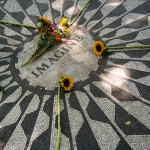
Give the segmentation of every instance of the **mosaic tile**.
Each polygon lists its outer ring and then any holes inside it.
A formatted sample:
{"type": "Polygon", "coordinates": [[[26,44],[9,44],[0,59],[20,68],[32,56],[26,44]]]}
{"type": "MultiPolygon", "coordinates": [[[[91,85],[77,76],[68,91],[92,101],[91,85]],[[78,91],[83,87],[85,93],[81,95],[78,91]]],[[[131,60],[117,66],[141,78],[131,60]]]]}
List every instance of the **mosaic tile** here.
{"type": "MultiPolygon", "coordinates": [[[[69,93],[61,91],[61,125],[62,129],[60,149],[65,150],[96,150],[101,149],[118,150],[122,149],[131,150],[150,150],[150,117],[149,119],[150,111],[150,54],[149,49],[121,49],[115,50],[113,55],[96,57],[92,51],[92,45],[95,40],[101,39],[108,45],[114,46],[119,45],[128,46],[149,44],[150,20],[149,14],[150,12],[150,1],[146,0],[137,0],[133,1],[129,0],[93,0],[86,8],[76,21],[71,28],[72,32],[71,36],[67,44],[61,44],[34,62],[27,68],[21,66],[32,54],[36,47],[39,37],[38,30],[2,24],[0,24],[0,85],[4,85],[7,94],[0,93],[0,149],[9,150],[20,150],[24,149],[29,150],[51,150],[55,149],[58,128],[57,121],[58,116],[57,101],[58,79],[65,74],[73,76],[75,83],[72,91],[69,93]],[[131,121],[131,125],[126,123],[131,121]]],[[[38,16],[43,15],[50,19],[52,23],[59,23],[63,15],[72,20],[82,8],[86,0],[24,0],[0,1],[0,19],[2,20],[33,25],[38,25],[38,16]]]]}

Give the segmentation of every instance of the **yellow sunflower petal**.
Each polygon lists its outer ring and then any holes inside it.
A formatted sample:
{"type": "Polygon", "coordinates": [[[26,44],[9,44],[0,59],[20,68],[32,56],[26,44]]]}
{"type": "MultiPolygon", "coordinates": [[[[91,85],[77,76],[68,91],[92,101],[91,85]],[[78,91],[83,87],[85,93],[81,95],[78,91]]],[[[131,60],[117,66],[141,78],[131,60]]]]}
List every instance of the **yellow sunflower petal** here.
{"type": "Polygon", "coordinates": [[[59,79],[60,85],[65,91],[70,91],[72,89],[73,85],[73,78],[70,76],[65,76],[67,75],[63,76],[60,80],[59,79]]]}
{"type": "Polygon", "coordinates": [[[49,26],[51,24],[50,20],[43,16],[40,16],[39,19],[45,21],[49,26]]]}
{"type": "Polygon", "coordinates": [[[42,20],[43,18],[44,22],[47,18],[43,16],[42,20]]]}
{"type": "Polygon", "coordinates": [[[60,78],[59,82],[61,83],[62,82],[62,78],[60,78]]]}
{"type": "Polygon", "coordinates": [[[92,48],[94,53],[99,56],[101,56],[104,50],[105,50],[105,46],[103,42],[99,41],[95,41],[92,48]]]}

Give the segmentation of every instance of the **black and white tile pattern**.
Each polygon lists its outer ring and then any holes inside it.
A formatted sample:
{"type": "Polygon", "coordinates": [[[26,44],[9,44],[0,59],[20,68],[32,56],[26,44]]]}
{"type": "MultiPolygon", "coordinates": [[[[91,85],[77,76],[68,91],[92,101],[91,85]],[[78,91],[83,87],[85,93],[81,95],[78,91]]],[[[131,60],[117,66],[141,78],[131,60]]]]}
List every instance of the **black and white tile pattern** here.
{"type": "MultiPolygon", "coordinates": [[[[92,53],[91,48],[94,40],[101,39],[108,45],[137,45],[150,44],[150,0],[91,0],[89,5],[72,27],[72,34],[67,45],[62,44],[34,62],[27,68],[21,67],[21,64],[25,62],[33,52],[36,47],[38,39],[38,30],[1,24],[0,25],[0,84],[5,87],[7,94],[0,93],[0,149],[9,150],[51,150],[55,149],[57,134],[57,83],[59,78],[65,74],[73,76],[75,83],[73,90],[69,93],[61,92],[61,125],[62,127],[61,150],[99,150],[97,149],[108,150],[150,150],[150,144],[150,49],[138,49],[132,50],[128,49],[122,50],[115,50],[114,55],[98,57],[92,53]],[[130,125],[125,124],[130,121],[130,125]]],[[[0,2],[0,20],[4,20],[32,25],[38,25],[38,16],[43,15],[50,19],[53,23],[57,23],[61,20],[62,16],[66,16],[72,20],[88,0],[4,0],[0,2]]]]}

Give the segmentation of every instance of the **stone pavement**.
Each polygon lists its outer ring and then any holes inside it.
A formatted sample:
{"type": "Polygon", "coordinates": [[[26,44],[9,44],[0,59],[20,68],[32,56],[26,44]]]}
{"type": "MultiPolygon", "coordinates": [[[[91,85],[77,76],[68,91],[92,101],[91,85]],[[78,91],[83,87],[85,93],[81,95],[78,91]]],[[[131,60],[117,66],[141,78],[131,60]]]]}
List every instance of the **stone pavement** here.
{"type": "MultiPolygon", "coordinates": [[[[136,49],[114,50],[114,55],[97,57],[91,50],[94,41],[102,39],[107,45],[137,45],[150,44],[150,0],[91,0],[89,5],[72,27],[72,34],[67,45],[62,44],[38,59],[27,68],[21,66],[29,57],[36,48],[39,34],[38,30],[8,25],[0,24],[0,85],[5,87],[7,94],[0,93],[0,150],[51,150],[55,149],[57,134],[57,88],[59,78],[63,75],[70,75],[74,78],[75,82],[73,90],[69,93],[61,92],[61,124],[62,128],[61,143],[61,150],[132,150],[150,150],[150,49],[136,49]]],[[[54,23],[58,24],[63,16],[67,16],[71,20],[81,9],[87,0],[0,0],[0,20],[22,23],[32,25],[37,25],[39,16],[43,15],[47,17],[54,23]]]]}

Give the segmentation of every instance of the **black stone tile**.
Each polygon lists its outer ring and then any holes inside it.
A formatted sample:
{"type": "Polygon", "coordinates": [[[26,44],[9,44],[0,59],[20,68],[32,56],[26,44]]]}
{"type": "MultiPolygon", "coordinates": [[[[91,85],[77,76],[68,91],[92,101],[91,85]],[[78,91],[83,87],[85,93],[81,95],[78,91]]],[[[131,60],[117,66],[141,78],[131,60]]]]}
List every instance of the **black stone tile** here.
{"type": "Polygon", "coordinates": [[[122,3],[121,5],[120,5],[117,7],[112,11],[110,11],[112,12],[108,14],[107,17],[113,17],[120,16],[127,12],[124,6],[123,5],[122,3]]]}
{"type": "Polygon", "coordinates": [[[118,87],[114,85],[111,85],[111,92],[112,96],[114,96],[117,100],[122,101],[138,101],[140,100],[131,94],[122,89],[121,89],[118,87]]]}
{"type": "MultiPolygon", "coordinates": [[[[123,65],[129,62],[129,60],[127,59],[121,59],[109,58],[110,61],[117,65],[120,64],[118,65],[123,65]]],[[[109,69],[111,66],[108,66],[109,69]]],[[[119,52],[120,52],[120,51],[119,50],[119,52]]],[[[117,52],[116,51],[116,53],[117,53],[117,52]]]]}
{"type": "Polygon", "coordinates": [[[43,3],[39,3],[37,2],[36,4],[39,11],[42,16],[48,9],[49,11],[48,4],[44,3],[43,5],[43,3]]]}
{"type": "Polygon", "coordinates": [[[121,0],[106,0],[106,3],[109,3],[107,4],[112,3],[119,3],[123,1],[121,0]]]}
{"type": "Polygon", "coordinates": [[[149,69],[150,67],[150,62],[148,61],[142,61],[143,65],[144,63],[149,69]]]}
{"type": "Polygon", "coordinates": [[[122,68],[124,72],[127,76],[135,79],[139,79],[143,77],[145,77],[149,75],[149,72],[139,71],[141,70],[136,70],[132,69],[122,68]]]}
{"type": "Polygon", "coordinates": [[[37,111],[35,111],[31,113],[26,115],[26,116],[21,124],[22,127],[27,138],[29,138],[31,135],[36,121],[37,117],[37,111]]]}
{"type": "Polygon", "coordinates": [[[50,148],[50,142],[49,144],[50,140],[49,129],[48,129],[45,131],[34,140],[31,147],[31,150],[49,150],[50,148]]]}
{"type": "Polygon", "coordinates": [[[122,18],[120,18],[116,20],[108,25],[107,28],[116,28],[122,25],[122,18]]]}
{"type": "Polygon", "coordinates": [[[81,109],[81,107],[77,98],[74,92],[71,92],[71,94],[69,100],[70,107],[76,110],[80,111],[81,109]]]}
{"type": "Polygon", "coordinates": [[[0,40],[4,45],[7,45],[8,43],[6,38],[1,37],[0,40]]]}
{"type": "Polygon", "coordinates": [[[118,145],[117,146],[116,150],[132,150],[132,149],[128,143],[122,138],[121,138],[118,145]]]}
{"type": "Polygon", "coordinates": [[[109,123],[110,122],[105,114],[100,108],[94,101],[90,100],[90,101],[86,109],[87,112],[90,118],[90,119],[101,122],[105,123],[109,123]]]}
{"type": "Polygon", "coordinates": [[[3,20],[4,16],[5,18],[6,13],[4,13],[0,8],[0,20],[3,20]]]}
{"type": "Polygon", "coordinates": [[[112,31],[108,33],[103,35],[102,37],[100,36],[102,38],[108,38],[115,37],[117,30],[116,32],[114,28],[114,31],[112,31]]]}
{"type": "Polygon", "coordinates": [[[83,17],[79,20],[78,25],[81,25],[85,23],[86,21],[87,20],[83,17]]]}
{"type": "Polygon", "coordinates": [[[78,150],[98,150],[100,149],[97,142],[91,129],[88,123],[86,122],[84,122],[76,137],[77,147],[78,150]]]}
{"type": "Polygon", "coordinates": [[[96,86],[94,84],[90,84],[90,91],[93,95],[95,97],[99,97],[103,98],[106,97],[106,94],[96,86]]]}
{"type": "Polygon", "coordinates": [[[150,8],[149,10],[150,2],[149,0],[145,2],[131,11],[131,13],[145,14],[150,13],[150,8]]]}
{"type": "Polygon", "coordinates": [[[1,102],[2,102],[14,92],[20,87],[17,85],[13,86],[12,86],[6,89],[5,88],[6,94],[4,94],[3,93],[2,98],[1,102]]]}
{"type": "Polygon", "coordinates": [[[33,4],[33,1],[25,0],[17,0],[17,1],[25,11],[27,9],[33,4]]]}
{"type": "Polygon", "coordinates": [[[73,7],[75,2],[71,0],[64,0],[63,5],[63,13],[70,8],[73,7]]]}
{"type": "Polygon", "coordinates": [[[22,12],[15,12],[11,13],[11,16],[16,19],[19,23],[23,23],[24,17],[25,19],[25,14],[22,12]]]}
{"type": "Polygon", "coordinates": [[[150,101],[150,86],[146,85],[136,82],[135,83],[135,84],[137,88],[140,92],[140,95],[147,100],[150,101]]]}
{"type": "Polygon", "coordinates": [[[0,34],[3,35],[4,35],[4,27],[0,26],[0,34]]]}
{"type": "Polygon", "coordinates": [[[149,53],[149,49],[144,49],[140,50],[140,49],[135,52],[135,50],[124,51],[125,54],[132,58],[141,58],[149,53]]]}
{"type": "MultiPolygon", "coordinates": [[[[30,18],[35,25],[36,26],[38,24],[39,16],[37,16],[29,15],[30,18]]],[[[29,29],[29,28],[27,29],[33,33],[33,30],[35,29],[29,29]]]]}
{"type": "Polygon", "coordinates": [[[12,124],[7,126],[6,126],[2,128],[0,128],[0,143],[3,143],[2,145],[0,144],[0,149],[3,149],[6,144],[11,136],[14,130],[15,130],[16,124],[12,124]]]}
{"type": "Polygon", "coordinates": [[[138,33],[139,32],[131,32],[131,33],[118,37],[122,40],[128,41],[133,40],[137,37],[138,33]]]}
{"type": "Polygon", "coordinates": [[[34,95],[35,94],[31,94],[27,96],[20,102],[20,108],[22,113],[24,113],[27,108],[29,105],[34,95]]]}
{"type": "Polygon", "coordinates": [[[126,28],[139,29],[149,25],[148,20],[148,16],[144,16],[146,17],[143,17],[132,22],[124,26],[126,28]]]}
{"type": "MultiPolygon", "coordinates": [[[[9,62],[4,60],[1,60],[0,63],[1,66],[4,66],[9,64],[9,62]]],[[[1,81],[5,78],[7,78],[7,76],[5,77],[4,75],[0,77],[2,78],[0,79],[1,81]]]]}
{"type": "Polygon", "coordinates": [[[14,103],[10,102],[12,103],[7,103],[1,106],[0,109],[0,115],[1,113],[0,118],[0,123],[11,110],[15,105],[17,103],[14,103]]]}

